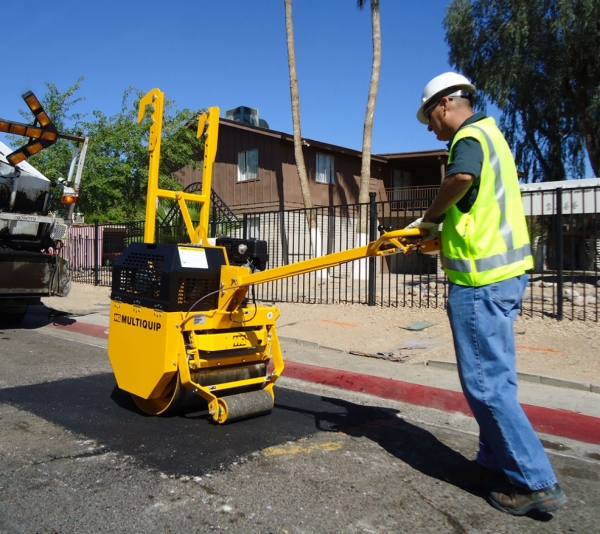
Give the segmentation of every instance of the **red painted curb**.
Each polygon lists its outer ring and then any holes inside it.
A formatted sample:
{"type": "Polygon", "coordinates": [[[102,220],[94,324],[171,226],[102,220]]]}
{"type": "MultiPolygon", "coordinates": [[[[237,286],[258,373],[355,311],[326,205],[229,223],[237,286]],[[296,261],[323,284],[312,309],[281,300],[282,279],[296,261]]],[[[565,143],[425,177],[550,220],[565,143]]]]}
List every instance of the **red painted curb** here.
{"type": "MultiPolygon", "coordinates": [[[[447,411],[464,413],[471,416],[472,414],[462,393],[443,389],[341,370],[309,365],[286,360],[285,365],[284,376],[369,394],[383,398],[447,411]]],[[[600,418],[590,416],[571,411],[554,409],[523,404],[523,408],[536,431],[568,438],[592,444],[600,444],[600,418]]]]}
{"type": "Polygon", "coordinates": [[[60,330],[75,332],[93,337],[107,339],[108,335],[108,326],[97,325],[79,322],[66,318],[55,318],[51,326],[60,330]]]}
{"type": "Polygon", "coordinates": [[[393,400],[449,411],[458,412],[471,415],[471,411],[462,393],[433,387],[409,383],[392,379],[361,374],[348,371],[315,366],[286,360],[283,376],[300,379],[321,384],[368,394],[393,400]]]}

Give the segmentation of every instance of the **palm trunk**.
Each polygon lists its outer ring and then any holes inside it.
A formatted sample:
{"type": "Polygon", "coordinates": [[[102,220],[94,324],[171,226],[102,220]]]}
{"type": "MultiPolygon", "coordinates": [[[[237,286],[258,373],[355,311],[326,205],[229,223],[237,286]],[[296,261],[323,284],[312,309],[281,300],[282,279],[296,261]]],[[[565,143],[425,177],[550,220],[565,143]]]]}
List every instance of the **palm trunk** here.
{"type": "MultiPolygon", "coordinates": [[[[292,0],[284,0],[285,6],[286,31],[288,59],[293,126],[294,142],[294,151],[298,175],[300,183],[304,206],[308,209],[313,207],[305,165],[302,147],[301,129],[300,120],[300,103],[296,67],[294,37],[292,14],[292,0]]],[[[310,224],[311,228],[315,225],[310,224]]]]}
{"type": "Polygon", "coordinates": [[[309,229],[311,254],[314,257],[321,255],[321,247],[320,236],[317,230],[317,221],[313,206],[306,169],[303,153],[300,120],[300,104],[297,73],[296,68],[294,37],[292,14],[292,0],[284,0],[289,74],[290,78],[290,90],[292,111],[294,142],[294,151],[297,170],[300,183],[303,204],[306,210],[306,218],[309,229]]]}
{"type": "MultiPolygon", "coordinates": [[[[368,230],[369,211],[368,207],[371,172],[371,157],[372,135],[381,64],[381,40],[380,21],[379,0],[371,0],[371,14],[373,50],[371,78],[363,130],[362,163],[359,190],[360,215],[357,224],[357,230],[358,246],[362,246],[368,243],[368,230]]],[[[354,261],[354,268],[355,274],[360,280],[367,277],[367,260],[354,261]]],[[[361,2],[358,7],[363,7],[361,2]]]]}
{"type": "Polygon", "coordinates": [[[362,158],[359,198],[359,203],[367,203],[369,199],[369,189],[371,174],[371,151],[374,116],[377,98],[380,73],[381,59],[381,40],[380,23],[379,0],[371,0],[372,41],[373,45],[372,71],[365,117],[363,133],[362,158]]]}

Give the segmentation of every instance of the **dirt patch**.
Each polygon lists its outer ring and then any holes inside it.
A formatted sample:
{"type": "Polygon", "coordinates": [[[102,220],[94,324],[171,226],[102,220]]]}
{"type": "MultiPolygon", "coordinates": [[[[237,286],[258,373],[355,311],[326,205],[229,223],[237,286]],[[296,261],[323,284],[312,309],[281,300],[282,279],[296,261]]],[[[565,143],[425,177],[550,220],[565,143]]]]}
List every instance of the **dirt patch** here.
{"type": "MultiPolygon", "coordinates": [[[[282,311],[277,325],[279,336],[301,339],[344,350],[398,359],[407,364],[421,364],[428,360],[455,361],[451,334],[445,310],[435,309],[370,307],[359,305],[281,304],[276,305],[282,311]],[[411,330],[403,328],[424,321],[434,324],[422,330],[411,330]]],[[[600,324],[593,322],[518,317],[515,326],[519,371],[600,385],[600,324]]],[[[71,292],[67,298],[52,297],[44,299],[46,306],[76,314],[109,311],[110,288],[74,283],[71,292]]]]}
{"type": "Polygon", "coordinates": [[[92,313],[96,313],[109,312],[111,288],[78,283],[72,283],[68,297],[51,297],[43,298],[42,302],[48,307],[58,311],[67,312],[72,315],[84,315],[92,313]]]}
{"type": "MultiPolygon", "coordinates": [[[[403,361],[410,364],[421,364],[428,360],[455,361],[451,332],[445,311],[436,309],[388,308],[345,305],[278,304],[282,314],[278,322],[278,335],[309,340],[328,346],[337,347],[345,350],[386,355],[404,356],[403,361]],[[418,322],[434,323],[434,325],[419,331],[408,330],[404,328],[418,322]]],[[[519,371],[550,376],[587,383],[600,384],[600,327],[597,323],[565,320],[560,322],[546,318],[519,317],[515,324],[519,371]]]]}

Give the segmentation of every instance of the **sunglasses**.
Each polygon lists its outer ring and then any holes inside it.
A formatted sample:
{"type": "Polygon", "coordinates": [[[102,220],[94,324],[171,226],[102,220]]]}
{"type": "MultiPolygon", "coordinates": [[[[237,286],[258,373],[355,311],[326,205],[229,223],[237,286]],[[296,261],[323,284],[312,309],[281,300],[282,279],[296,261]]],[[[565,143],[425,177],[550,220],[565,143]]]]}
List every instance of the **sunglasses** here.
{"type": "Polygon", "coordinates": [[[425,109],[424,108],[424,113],[428,121],[430,121],[430,116],[433,110],[438,106],[441,101],[441,99],[436,101],[425,109]]]}

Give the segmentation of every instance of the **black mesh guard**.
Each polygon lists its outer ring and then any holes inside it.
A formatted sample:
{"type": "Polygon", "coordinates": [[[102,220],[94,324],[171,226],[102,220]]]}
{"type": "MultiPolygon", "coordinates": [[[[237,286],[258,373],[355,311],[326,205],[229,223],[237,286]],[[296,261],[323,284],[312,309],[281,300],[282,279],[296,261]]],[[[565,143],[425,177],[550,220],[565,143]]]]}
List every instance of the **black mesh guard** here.
{"type": "Polygon", "coordinates": [[[187,311],[191,308],[198,311],[206,311],[217,308],[221,266],[226,264],[223,250],[218,248],[203,248],[186,245],[131,243],[116,261],[113,267],[111,299],[165,311],[187,311]],[[184,266],[186,254],[203,261],[195,261],[193,265],[184,266]]]}

